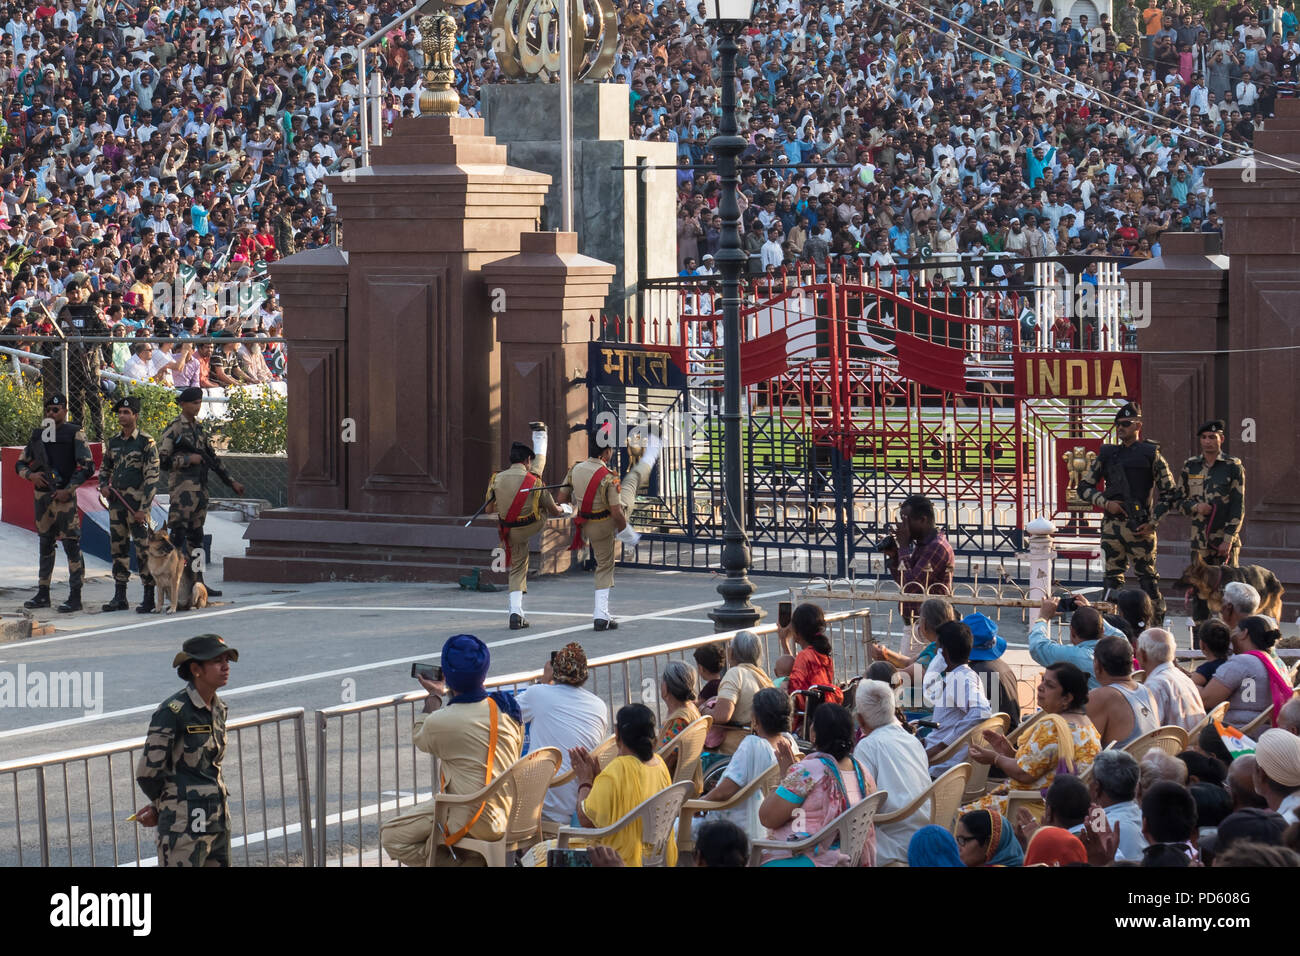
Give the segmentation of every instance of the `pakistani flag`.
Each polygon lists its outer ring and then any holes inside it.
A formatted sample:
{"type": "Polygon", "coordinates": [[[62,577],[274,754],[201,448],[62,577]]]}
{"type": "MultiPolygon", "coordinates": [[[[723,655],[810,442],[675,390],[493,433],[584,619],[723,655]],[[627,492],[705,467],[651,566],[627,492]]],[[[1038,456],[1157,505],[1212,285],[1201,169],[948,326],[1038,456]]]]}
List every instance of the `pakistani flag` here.
{"type": "Polygon", "coordinates": [[[259,281],[261,282],[243,283],[238,284],[238,311],[240,315],[251,312],[256,306],[266,299],[269,293],[269,281],[259,281]]]}
{"type": "Polygon", "coordinates": [[[178,265],[178,275],[181,281],[183,289],[188,290],[197,277],[197,271],[194,267],[184,264],[178,265]]]}

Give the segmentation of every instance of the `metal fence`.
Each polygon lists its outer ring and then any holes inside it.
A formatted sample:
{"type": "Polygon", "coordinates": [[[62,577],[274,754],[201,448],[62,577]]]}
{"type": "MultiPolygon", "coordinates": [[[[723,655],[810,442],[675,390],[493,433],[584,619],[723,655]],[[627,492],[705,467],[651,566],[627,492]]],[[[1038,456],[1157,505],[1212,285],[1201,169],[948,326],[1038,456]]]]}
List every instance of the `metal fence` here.
{"type": "MultiPolygon", "coordinates": [[[[151,866],[157,861],[153,832],[127,820],[144,801],[136,786],[135,769],[144,741],[135,739],[0,763],[0,866],[151,866]]],[[[229,723],[224,773],[230,792],[231,862],[246,865],[314,865],[304,708],[291,708],[257,715],[229,723]]]]}

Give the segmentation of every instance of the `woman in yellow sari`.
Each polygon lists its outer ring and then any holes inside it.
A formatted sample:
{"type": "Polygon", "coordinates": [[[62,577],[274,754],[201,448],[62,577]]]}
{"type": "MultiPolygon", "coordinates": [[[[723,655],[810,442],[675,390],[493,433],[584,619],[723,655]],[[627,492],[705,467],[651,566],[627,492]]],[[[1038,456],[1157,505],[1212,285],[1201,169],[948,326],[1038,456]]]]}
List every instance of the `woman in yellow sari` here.
{"type": "Polygon", "coordinates": [[[1002,734],[989,733],[986,747],[971,743],[969,754],[971,760],[995,766],[1006,774],[1008,780],[980,799],[963,808],[963,812],[984,808],[1007,816],[1010,791],[1042,791],[1050,786],[1058,772],[1077,774],[1092,762],[1101,749],[1099,733],[1084,711],[1088,695],[1088,677],[1074,664],[1063,662],[1046,667],[1037,690],[1037,702],[1045,714],[1023,736],[1017,748],[1013,749],[1002,734]]]}

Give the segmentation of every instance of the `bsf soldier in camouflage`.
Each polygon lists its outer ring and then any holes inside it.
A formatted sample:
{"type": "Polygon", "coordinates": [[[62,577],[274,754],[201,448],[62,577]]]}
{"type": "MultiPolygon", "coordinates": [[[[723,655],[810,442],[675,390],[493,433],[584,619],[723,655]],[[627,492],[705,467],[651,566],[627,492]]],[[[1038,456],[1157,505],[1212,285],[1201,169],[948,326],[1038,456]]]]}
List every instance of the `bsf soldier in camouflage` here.
{"type": "MultiPolygon", "coordinates": [[[[187,560],[192,561],[195,551],[203,547],[203,530],[208,503],[207,483],[209,470],[215,470],[220,478],[238,495],[243,495],[244,486],[229,476],[217,457],[198,420],[203,391],[195,386],[182,390],[177,399],[182,414],[166,427],[158,442],[160,469],[168,474],[170,500],[167,525],[173,545],[185,553],[187,560]]],[[[222,592],[205,584],[209,597],[220,597],[222,592]]],[[[194,573],[197,581],[204,584],[202,571],[195,567],[194,573]]]]}
{"type": "Polygon", "coordinates": [[[216,634],[206,634],[187,640],[172,662],[180,677],[188,682],[186,687],[166,699],[153,714],[142,754],[136,768],[137,784],[151,803],[137,811],[136,818],[141,825],[157,828],[159,866],[230,866],[230,822],[227,791],[220,768],[225,754],[227,706],[215,693],[228,682],[230,661],[238,661],[238,652],[216,634]]]}
{"type": "Polygon", "coordinates": [[[1142,590],[1151,598],[1157,621],[1165,619],[1166,607],[1160,592],[1156,564],[1157,541],[1155,532],[1159,522],[1168,511],[1178,506],[1179,492],[1168,465],[1161,455],[1157,443],[1140,439],[1141,411],[1136,403],[1128,402],[1121,407],[1114,418],[1120,444],[1105,444],[1078,485],[1078,497],[1105,510],[1101,525],[1101,546],[1105,563],[1105,584],[1112,590],[1121,590],[1130,561],[1142,590]],[[1155,505],[1150,504],[1154,492],[1158,496],[1155,505]]]}
{"type": "MultiPolygon", "coordinates": [[[[1180,472],[1179,483],[1181,495],[1180,510],[1192,519],[1191,557],[1209,565],[1237,566],[1240,550],[1240,531],[1244,516],[1244,467],[1239,459],[1223,455],[1224,423],[1221,419],[1202,424],[1197,434],[1203,454],[1186,459],[1180,472]]],[[[1198,622],[1209,618],[1208,604],[1197,597],[1194,602],[1193,619],[1198,622]]]]}
{"type": "Polygon", "coordinates": [[[68,420],[68,401],[63,394],[50,395],[44,406],[45,421],[35,429],[15,465],[16,474],[34,484],[34,515],[39,541],[39,584],[36,596],[23,604],[30,609],[50,607],[49,588],[55,564],[56,541],[62,539],[69,570],[69,597],[57,610],[64,613],[82,610],[81,593],[84,576],[84,564],[80,547],[80,526],[76,496],[77,487],[94,476],[94,462],[80,427],[68,420]]]}
{"type": "Polygon", "coordinates": [[[112,601],[102,606],[104,613],[128,609],[127,586],[130,576],[130,549],[133,538],[140,577],[144,588],[143,600],[137,611],[144,613],[154,610],[154,582],[148,571],[147,546],[149,530],[148,515],[157,486],[159,474],[159,457],[157,447],[152,437],[136,428],[140,407],[139,397],[129,396],[117,400],[114,405],[121,431],[106,442],[99,480],[100,494],[108,504],[110,543],[115,591],[112,601]]]}
{"type": "Polygon", "coordinates": [[[506,553],[509,574],[510,630],[529,627],[523,611],[523,596],[526,592],[530,541],[543,527],[542,513],[556,518],[564,513],[556,504],[548,490],[522,491],[524,482],[531,474],[539,490],[546,459],[548,433],[545,423],[531,422],[533,446],[517,442],[513,443],[510,454],[510,467],[492,476],[485,499],[494,504],[498,517],[500,538],[506,553]]]}
{"type": "Polygon", "coordinates": [[[634,547],[640,536],[630,524],[630,517],[640,486],[648,481],[660,451],[661,441],[656,435],[650,435],[643,445],[634,438],[627,443],[633,463],[621,484],[615,472],[609,470],[614,444],[612,422],[589,434],[589,458],[572,466],[556,499],[560,504],[573,503],[575,534],[572,547],[576,550],[584,541],[591,546],[596,564],[594,614],[594,631],[616,629],[618,625],[609,612],[609,592],[613,585],[614,567],[614,541],[616,537],[628,547],[634,547]]]}

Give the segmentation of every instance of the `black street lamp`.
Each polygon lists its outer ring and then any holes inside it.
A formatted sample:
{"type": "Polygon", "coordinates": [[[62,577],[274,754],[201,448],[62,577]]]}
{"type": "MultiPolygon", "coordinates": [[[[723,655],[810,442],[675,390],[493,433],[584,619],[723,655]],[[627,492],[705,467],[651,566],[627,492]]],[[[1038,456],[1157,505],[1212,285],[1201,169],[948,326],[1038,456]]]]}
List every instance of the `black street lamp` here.
{"type": "Polygon", "coordinates": [[[735,84],[737,47],[736,34],[751,19],[754,0],[706,0],[706,16],[719,34],[721,77],[721,114],[719,132],[710,142],[723,188],[718,205],[722,224],[717,264],[722,281],[722,303],[724,323],[724,502],[726,522],[722,558],[725,578],[717,589],[724,599],[722,605],[709,612],[718,632],[751,627],[764,613],[749,602],[755,589],[747,575],[751,562],[749,545],[742,520],[745,510],[742,488],[740,388],[740,274],[749,260],[741,245],[737,160],[747,143],[738,133],[735,84]]]}

